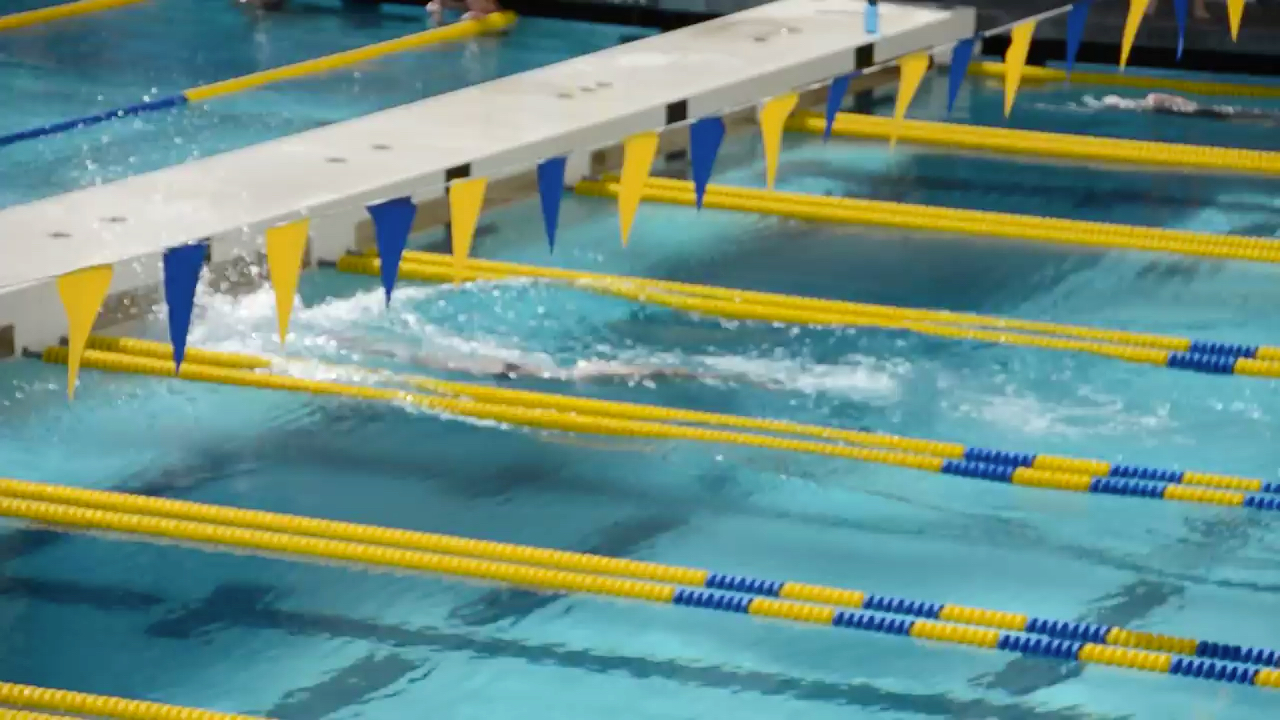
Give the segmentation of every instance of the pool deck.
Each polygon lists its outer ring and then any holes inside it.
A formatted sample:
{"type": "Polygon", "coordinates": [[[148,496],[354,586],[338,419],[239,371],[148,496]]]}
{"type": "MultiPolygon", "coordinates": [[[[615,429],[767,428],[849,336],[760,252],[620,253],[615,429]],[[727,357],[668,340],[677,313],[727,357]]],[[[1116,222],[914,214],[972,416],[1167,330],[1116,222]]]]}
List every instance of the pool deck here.
{"type": "Polygon", "coordinates": [[[160,283],[160,255],[167,247],[211,238],[213,262],[260,251],[264,228],[308,216],[312,219],[312,259],[335,257],[353,246],[352,227],[368,202],[410,194],[419,202],[443,196],[446,181],[475,174],[496,178],[526,172],[548,156],[570,155],[571,176],[585,172],[587,151],[612,146],[630,134],[667,127],[697,117],[750,105],[768,97],[968,36],[974,31],[974,11],[881,3],[881,33],[873,37],[863,33],[863,0],[782,0],[680,30],[312,131],[0,211],[0,327],[17,324],[17,348],[44,340],[62,313],[50,280],[69,271],[100,264],[117,264],[113,292],[160,283]],[[16,322],[31,315],[40,317],[34,326],[16,322]]]}

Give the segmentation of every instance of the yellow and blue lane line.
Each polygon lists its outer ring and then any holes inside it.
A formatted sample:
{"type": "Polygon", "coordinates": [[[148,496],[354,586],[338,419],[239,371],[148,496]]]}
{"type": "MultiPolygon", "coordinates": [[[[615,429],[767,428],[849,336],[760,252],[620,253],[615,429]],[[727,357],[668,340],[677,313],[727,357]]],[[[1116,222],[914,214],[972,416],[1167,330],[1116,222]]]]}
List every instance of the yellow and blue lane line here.
{"type": "MultiPolygon", "coordinates": [[[[1129,464],[1111,463],[1106,461],[966,446],[941,467],[942,473],[1020,484],[1014,473],[1019,468],[1087,475],[1093,479],[1086,491],[1110,494],[1161,497],[1167,490],[1160,488],[1162,484],[1187,485],[1237,491],[1245,493],[1280,494],[1280,482],[1269,482],[1254,478],[1129,464]]],[[[1245,494],[1241,506],[1273,510],[1277,508],[1270,498],[1252,498],[1245,494]]]]}
{"type": "Polygon", "coordinates": [[[188,97],[184,94],[180,93],[99,113],[34,127],[0,136],[0,147],[12,145],[16,143],[89,127],[110,121],[179,107],[188,104],[188,97]]]}
{"type": "MultiPolygon", "coordinates": [[[[1280,510],[1280,495],[1264,493],[1276,493],[1274,483],[1262,483],[1259,488],[1263,493],[1252,493],[1186,484],[1187,472],[1119,465],[1109,469],[1108,474],[1095,476],[1070,472],[1045,470],[1033,467],[1040,458],[1030,455],[1012,454],[1020,464],[1008,464],[967,460],[942,459],[938,472],[954,476],[987,480],[1028,487],[1086,493],[1136,497],[1159,500],[1189,502],[1271,511],[1280,510]],[[1130,475],[1110,475],[1111,471],[1130,475]]],[[[974,448],[974,454],[1002,452],[974,448]]]]}
{"type": "MultiPolygon", "coordinates": [[[[866,593],[862,591],[786,581],[765,580],[745,576],[695,571],[701,575],[699,583],[705,590],[684,588],[676,591],[674,603],[752,613],[752,598],[718,594],[714,591],[726,591],[765,598],[777,598],[915,618],[1039,636],[1042,640],[1012,636],[994,641],[992,646],[1017,652],[1040,653],[1037,643],[1049,641],[1073,644],[1077,654],[1089,645],[1159,652],[1183,657],[1178,660],[1216,661],[1273,668],[1280,667],[1280,650],[1207,641],[1132,630],[1117,626],[1031,617],[1024,614],[866,593]]],[[[878,631],[881,624],[889,632],[890,622],[907,623],[899,634],[910,634],[910,621],[880,618],[874,622],[850,611],[839,611],[830,617],[835,625],[878,631]]],[[[1052,653],[1063,652],[1058,646],[1052,653]]]]}
{"type": "Polygon", "coordinates": [[[1223,343],[1215,343],[1203,341],[1191,341],[1191,346],[1203,351],[1169,351],[1163,364],[1169,368],[1219,375],[1237,375],[1263,377],[1275,377],[1274,361],[1256,359],[1258,347],[1223,343]],[[1219,350],[1216,352],[1208,352],[1203,350],[1219,350]]]}
{"type": "Polygon", "coordinates": [[[114,120],[167,110],[257,88],[270,83],[299,78],[340,69],[394,53],[417,49],[433,44],[460,40],[509,27],[516,19],[513,12],[500,12],[475,20],[464,20],[444,26],[340,52],[187,89],[178,93],[94,114],[30,128],[0,136],[0,147],[92,126],[114,120]]]}
{"type": "Polygon", "coordinates": [[[1273,363],[1280,359],[1280,347],[1201,340],[1186,338],[1178,338],[1181,349],[1167,350],[1162,364],[1169,368],[1218,375],[1239,375],[1261,377],[1277,377],[1273,363]]]}
{"type": "MultiPolygon", "coordinates": [[[[521,563],[516,556],[507,561],[315,535],[301,535],[283,531],[186,519],[181,506],[168,505],[168,514],[141,514],[89,505],[76,505],[0,495],[0,515],[82,530],[106,530],[129,535],[182,540],[223,547],[231,547],[440,574],[471,580],[483,579],[559,593],[577,593],[696,608],[916,638],[1035,656],[1050,657],[1237,684],[1280,688],[1280,670],[1227,660],[1177,656],[1164,650],[1118,647],[1092,641],[1086,632],[1079,638],[1032,637],[1022,633],[951,623],[947,616],[967,617],[950,606],[930,606],[889,599],[873,600],[870,604],[906,615],[910,609],[918,616],[894,617],[861,608],[849,610],[801,601],[810,587],[825,596],[848,591],[709,574],[701,571],[596,556],[598,566],[620,563],[635,571],[648,570],[643,576],[589,572],[587,567],[568,569],[521,563]],[[703,583],[758,591],[755,597],[714,589],[690,588],[689,576],[702,572],[703,583]],[[942,621],[917,615],[936,615],[942,621]]],[[[1274,652],[1251,649],[1221,653],[1274,664],[1274,652]]],[[[365,526],[362,534],[374,539],[379,530],[365,526]]],[[[293,518],[291,524],[307,526],[304,518],[293,518]]],[[[259,517],[259,526],[275,524],[259,517]]],[[[1000,616],[1007,626],[1015,618],[1000,616]]],[[[1088,626],[1070,624],[1071,630],[1088,626]]],[[[857,598],[865,606],[868,597],[857,598]]]]}
{"type": "Polygon", "coordinates": [[[1280,654],[1275,650],[1209,642],[1138,632],[1116,627],[1068,621],[1056,621],[948,604],[922,602],[788,582],[759,580],[741,576],[707,574],[705,590],[679,588],[670,601],[678,605],[791,620],[1001,650],[1019,654],[1125,667],[1154,672],[1238,684],[1280,687],[1280,671],[1275,670],[1280,654]],[[816,600],[810,596],[834,593],[848,594],[843,604],[853,604],[863,611],[797,603],[788,600],[816,600]],[[754,594],[749,597],[717,590],[754,594]],[[887,617],[883,614],[911,616],[907,618],[887,617]],[[1011,633],[974,624],[995,626],[1011,633]]]}
{"type": "Polygon", "coordinates": [[[864,593],[856,590],[715,573],[702,569],[257,511],[4,479],[0,481],[0,515],[65,527],[205,543],[495,581],[556,592],[609,596],[955,643],[1022,654],[1060,658],[1240,684],[1280,687],[1277,651],[1139,632],[1111,626],[1033,618],[1025,615],[864,593]]]}
{"type": "Polygon", "coordinates": [[[1120,647],[1104,643],[1116,630],[1080,623],[1059,623],[1040,626],[1026,625],[1030,629],[1039,629],[1043,635],[1054,628],[1069,638],[1037,637],[991,629],[940,622],[932,618],[944,618],[953,606],[918,603],[887,598],[875,600],[875,606],[906,614],[909,609],[924,617],[908,618],[887,617],[875,612],[851,611],[778,599],[790,583],[761,583],[746,578],[714,577],[721,581],[776,594],[750,597],[712,590],[676,589],[669,600],[676,605],[773,618],[992,649],[1025,655],[1129,668],[1150,672],[1236,684],[1280,688],[1280,670],[1274,669],[1276,652],[1252,649],[1229,652],[1221,649],[1236,646],[1199,645],[1194,649],[1241,659],[1185,657],[1164,651],[1120,647]],[[1247,658],[1255,664],[1243,664],[1247,658]]]}

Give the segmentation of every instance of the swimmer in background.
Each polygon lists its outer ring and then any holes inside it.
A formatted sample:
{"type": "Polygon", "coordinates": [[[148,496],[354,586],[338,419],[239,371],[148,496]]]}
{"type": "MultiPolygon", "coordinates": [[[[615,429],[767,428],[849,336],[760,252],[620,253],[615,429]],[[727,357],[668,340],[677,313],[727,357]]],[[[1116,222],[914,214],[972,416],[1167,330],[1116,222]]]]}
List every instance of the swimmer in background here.
{"type": "Polygon", "coordinates": [[[497,0],[432,0],[426,4],[427,11],[431,14],[433,21],[439,24],[442,20],[444,9],[465,9],[465,13],[461,19],[466,20],[480,19],[490,14],[503,11],[497,0]]]}
{"type": "Polygon", "coordinates": [[[1152,112],[1162,114],[1215,119],[1221,120],[1262,122],[1272,124],[1280,123],[1280,111],[1263,110],[1222,105],[1207,106],[1183,97],[1160,93],[1151,93],[1141,100],[1132,100],[1113,95],[1104,96],[1101,101],[1101,107],[1152,112]]]}

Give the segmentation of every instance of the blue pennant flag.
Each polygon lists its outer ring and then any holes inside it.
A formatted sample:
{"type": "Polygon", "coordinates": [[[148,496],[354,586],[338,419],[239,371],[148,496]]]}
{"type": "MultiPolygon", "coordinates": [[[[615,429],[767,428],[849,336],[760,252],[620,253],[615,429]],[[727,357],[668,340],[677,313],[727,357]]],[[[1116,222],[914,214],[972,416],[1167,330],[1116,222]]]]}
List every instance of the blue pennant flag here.
{"type": "Polygon", "coordinates": [[[970,65],[975,44],[975,38],[967,38],[957,42],[952,52],[951,64],[949,70],[949,79],[947,101],[947,114],[951,114],[960,89],[965,79],[969,65],[970,65]]]}
{"type": "Polygon", "coordinates": [[[367,210],[373,220],[376,244],[380,260],[380,272],[382,284],[384,288],[387,306],[390,305],[392,293],[396,283],[403,253],[416,216],[416,206],[410,197],[406,196],[368,205],[367,210]]]}
{"type": "Polygon", "coordinates": [[[163,273],[164,297],[168,312],[169,337],[172,344],[175,373],[179,371],[184,357],[199,276],[207,258],[208,246],[202,242],[168,249],[163,256],[163,273]]]}
{"type": "Polygon", "coordinates": [[[877,0],[867,0],[864,12],[865,22],[865,33],[869,35],[874,35],[878,33],[878,5],[877,0]]]}
{"type": "Polygon", "coordinates": [[[1066,48],[1066,72],[1069,76],[1074,66],[1083,36],[1089,11],[1093,0],[1078,0],[1072,6],[1067,17],[1066,48]]]}
{"type": "Polygon", "coordinates": [[[1176,52],[1176,56],[1179,61],[1182,57],[1188,16],[1188,0],[1174,0],[1173,4],[1177,26],[1178,38],[1176,52]]]}
{"type": "Polygon", "coordinates": [[[563,194],[566,169],[566,157],[561,156],[546,159],[537,166],[536,175],[544,224],[550,251],[554,252],[556,234],[558,227],[559,211],[563,194]]]}
{"type": "Polygon", "coordinates": [[[824,142],[830,139],[835,118],[845,97],[848,93],[853,78],[861,72],[856,72],[842,75],[833,79],[829,87],[826,106],[824,134],[824,142]]]}
{"type": "Polygon", "coordinates": [[[707,185],[710,180],[721,143],[725,134],[725,126],[723,120],[715,115],[698,119],[690,128],[690,153],[697,208],[701,210],[707,185]]]}

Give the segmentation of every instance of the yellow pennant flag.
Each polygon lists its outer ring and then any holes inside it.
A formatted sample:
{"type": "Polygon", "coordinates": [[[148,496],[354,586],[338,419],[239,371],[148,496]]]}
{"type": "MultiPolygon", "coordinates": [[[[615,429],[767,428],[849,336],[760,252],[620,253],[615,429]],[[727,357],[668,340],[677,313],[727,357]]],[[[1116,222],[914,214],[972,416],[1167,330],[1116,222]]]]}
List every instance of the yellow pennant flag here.
{"type": "Polygon", "coordinates": [[[1150,0],[1130,0],[1129,8],[1123,32],[1119,66],[1121,70],[1125,69],[1133,45],[1142,21],[1145,17],[1150,0]]]}
{"type": "Polygon", "coordinates": [[[285,342],[303,263],[309,232],[309,220],[304,219],[270,228],[266,232],[266,249],[268,269],[276,300],[279,333],[282,346],[285,342]]]}
{"type": "Polygon", "coordinates": [[[1010,116],[1016,95],[1018,91],[1036,25],[1036,21],[1029,21],[1013,28],[1011,32],[1011,39],[1005,57],[1004,100],[1004,112],[1006,119],[1010,116]]]}
{"type": "Polygon", "coordinates": [[[95,322],[108,293],[114,270],[109,264],[77,270],[57,278],[57,286],[68,320],[68,398],[73,401],[81,359],[95,322]]]}
{"type": "Polygon", "coordinates": [[[774,189],[785,123],[798,104],[798,93],[788,93],[768,100],[762,105],[759,112],[759,120],[762,136],[766,167],[766,184],[769,189],[774,189]]]}
{"type": "Polygon", "coordinates": [[[899,60],[900,83],[895,103],[892,127],[890,137],[890,146],[895,147],[900,123],[904,119],[912,101],[930,65],[930,56],[928,52],[920,52],[907,55],[899,60]]]}
{"type": "Polygon", "coordinates": [[[1247,0],[1227,0],[1228,17],[1231,35],[1233,42],[1237,41],[1245,5],[1247,0]]]}
{"type": "Polygon", "coordinates": [[[624,141],[624,154],[618,194],[618,205],[622,245],[627,246],[634,219],[639,207],[657,150],[659,138],[657,132],[645,132],[631,136],[624,141]]]}
{"type": "Polygon", "coordinates": [[[455,264],[459,264],[469,256],[476,231],[479,217],[482,211],[487,187],[487,178],[477,177],[454,181],[450,184],[448,190],[452,252],[455,264]]]}

